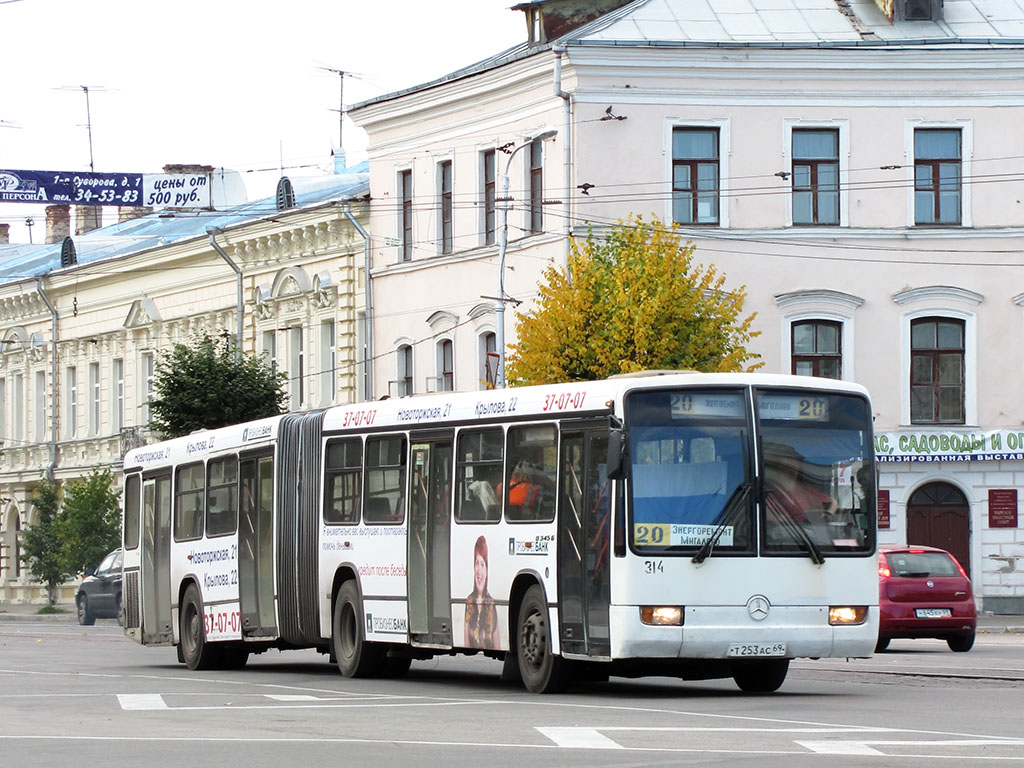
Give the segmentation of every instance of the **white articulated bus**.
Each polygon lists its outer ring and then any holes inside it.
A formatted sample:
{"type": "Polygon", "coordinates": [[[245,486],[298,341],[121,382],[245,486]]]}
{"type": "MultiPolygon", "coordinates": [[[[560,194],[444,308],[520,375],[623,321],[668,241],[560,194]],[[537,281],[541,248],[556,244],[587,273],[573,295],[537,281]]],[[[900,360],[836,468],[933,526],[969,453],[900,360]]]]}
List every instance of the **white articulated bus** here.
{"type": "Polygon", "coordinates": [[[267,648],[316,648],[331,655],[345,676],[399,675],[412,661],[441,654],[483,653],[505,661],[503,675],[520,677],[530,692],[557,691],[573,677],[667,675],[688,679],[733,678],[744,691],[771,691],[781,686],[793,657],[868,657],[877,639],[876,491],[870,402],[864,388],[844,382],[778,375],[659,372],[600,381],[373,401],[206,431],[133,450],[125,456],[124,527],[125,632],[144,645],[174,645],[189,668],[237,667],[267,648]]]}

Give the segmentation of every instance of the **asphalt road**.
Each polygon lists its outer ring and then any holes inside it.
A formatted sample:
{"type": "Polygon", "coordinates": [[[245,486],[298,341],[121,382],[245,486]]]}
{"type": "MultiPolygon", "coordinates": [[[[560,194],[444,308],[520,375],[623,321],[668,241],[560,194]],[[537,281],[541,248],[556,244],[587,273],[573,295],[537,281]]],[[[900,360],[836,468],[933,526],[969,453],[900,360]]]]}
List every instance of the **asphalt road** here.
{"type": "Polygon", "coordinates": [[[104,764],[202,766],[418,765],[561,766],[725,765],[790,766],[795,764],[933,766],[938,762],[1024,764],[1024,634],[980,635],[971,653],[954,654],[941,641],[894,641],[890,650],[869,660],[796,661],[781,691],[767,696],[743,695],[730,680],[686,683],[663,678],[582,684],[562,696],[536,696],[499,681],[500,664],[476,656],[417,662],[403,680],[346,680],[316,652],[268,652],[238,671],[193,674],[177,663],[173,649],[145,649],[125,638],[113,621],[86,628],[64,622],[0,622],[0,764],[6,767],[104,764]]]}

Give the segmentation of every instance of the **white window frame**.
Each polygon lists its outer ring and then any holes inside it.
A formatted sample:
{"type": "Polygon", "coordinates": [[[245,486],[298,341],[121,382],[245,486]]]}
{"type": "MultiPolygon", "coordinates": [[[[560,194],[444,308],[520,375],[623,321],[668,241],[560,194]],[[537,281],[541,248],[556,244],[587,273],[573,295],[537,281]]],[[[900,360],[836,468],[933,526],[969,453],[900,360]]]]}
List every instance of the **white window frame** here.
{"type": "Polygon", "coordinates": [[[911,426],[910,368],[911,354],[911,325],[914,320],[927,317],[947,318],[964,321],[964,425],[942,424],[913,424],[913,428],[928,428],[933,426],[937,428],[978,426],[977,384],[978,378],[978,360],[977,317],[976,313],[963,310],[931,306],[901,313],[900,319],[900,387],[901,424],[911,426]]]}
{"type": "Polygon", "coordinates": [[[478,151],[478,198],[480,206],[479,223],[479,246],[488,247],[497,245],[499,236],[500,220],[497,201],[501,193],[501,178],[499,172],[499,160],[496,145],[481,147],[478,151]],[[486,180],[486,157],[489,153],[493,157],[494,167],[494,235],[492,243],[487,242],[486,180]]]}
{"type": "Polygon", "coordinates": [[[34,434],[33,435],[35,442],[45,442],[47,438],[47,394],[46,379],[47,375],[45,371],[36,371],[34,386],[34,409],[35,413],[34,434]]]}
{"type": "Polygon", "coordinates": [[[918,230],[933,230],[937,228],[948,227],[959,229],[972,227],[972,185],[970,181],[972,177],[973,139],[973,119],[965,118],[943,121],[935,121],[909,117],[905,122],[905,144],[907,191],[907,227],[918,230]],[[920,225],[916,223],[915,190],[915,177],[916,157],[914,149],[915,131],[919,129],[942,129],[959,130],[961,134],[961,174],[960,178],[961,206],[960,224],[934,224],[920,225]]]}
{"type": "Polygon", "coordinates": [[[114,358],[111,365],[111,376],[112,382],[111,393],[111,422],[112,430],[116,435],[124,426],[124,399],[125,395],[124,364],[123,358],[114,358]]]}
{"type": "Polygon", "coordinates": [[[453,335],[449,334],[442,334],[434,338],[435,360],[435,371],[436,391],[440,392],[453,391],[457,391],[456,376],[456,358],[455,341],[453,335]],[[450,390],[444,388],[444,344],[447,342],[451,344],[452,356],[452,366],[451,370],[452,382],[452,386],[450,390]]]}
{"type": "Polygon", "coordinates": [[[395,170],[395,184],[397,208],[396,230],[397,258],[398,263],[408,263],[415,260],[415,236],[416,230],[414,170],[412,166],[397,166],[395,170]],[[406,246],[405,242],[404,211],[404,190],[403,176],[407,171],[409,175],[409,197],[411,202],[410,221],[410,232],[414,242],[409,244],[409,259],[405,258],[406,246]]]}
{"type": "Polygon", "coordinates": [[[65,369],[65,391],[66,395],[65,418],[66,416],[64,433],[66,438],[70,439],[74,439],[77,435],[78,399],[77,370],[75,366],[67,366],[65,369]]]}
{"type": "Polygon", "coordinates": [[[477,331],[478,376],[477,377],[477,388],[481,390],[487,390],[487,366],[488,362],[486,341],[488,336],[495,336],[495,352],[497,352],[496,346],[497,342],[496,335],[496,329],[485,327],[477,331]]]}
{"type": "Polygon", "coordinates": [[[296,411],[302,408],[306,398],[305,383],[305,340],[302,326],[297,320],[289,324],[288,333],[288,347],[289,363],[288,378],[289,406],[290,410],[296,411]]]}
{"type": "MultiPolygon", "coordinates": [[[[850,120],[845,118],[814,120],[795,118],[783,118],[783,171],[788,174],[792,174],[793,159],[792,154],[792,138],[793,130],[838,130],[839,194],[839,227],[849,227],[849,171],[850,149],[850,120]]],[[[787,174],[786,217],[785,226],[794,227],[793,210],[793,177],[787,174]]],[[[800,224],[799,228],[818,229],[827,228],[834,225],[800,224]]]]}
{"type": "Polygon", "coordinates": [[[93,362],[88,365],[89,404],[88,435],[93,437],[99,434],[101,419],[101,392],[100,367],[98,362],[93,362]]]}
{"type": "Polygon", "coordinates": [[[19,445],[26,443],[25,426],[25,375],[23,371],[13,372],[12,379],[12,437],[19,445]]]}
{"type": "Polygon", "coordinates": [[[154,390],[155,364],[155,356],[152,351],[142,352],[139,358],[139,382],[138,386],[139,402],[138,410],[140,417],[139,425],[147,425],[151,417],[150,404],[153,398],[154,390]]]}
{"type": "Polygon", "coordinates": [[[792,370],[792,326],[798,323],[817,320],[838,323],[840,327],[840,354],[841,376],[839,380],[846,381],[855,381],[853,368],[854,364],[854,322],[852,316],[832,311],[819,310],[795,312],[784,316],[782,332],[782,353],[783,369],[781,373],[789,375],[792,370]]]}
{"type": "Polygon", "coordinates": [[[451,154],[437,157],[435,164],[435,186],[437,201],[437,230],[436,251],[437,255],[452,255],[455,251],[455,207],[454,203],[455,191],[455,167],[454,158],[451,154]],[[443,189],[443,169],[445,162],[449,165],[451,176],[451,192],[452,198],[451,223],[451,251],[444,252],[443,189]]]}
{"type": "Polygon", "coordinates": [[[401,397],[415,394],[415,348],[412,339],[399,339],[395,347],[395,392],[390,394],[401,397]],[[401,393],[401,385],[407,378],[410,383],[410,391],[401,393]],[[408,362],[404,358],[403,351],[409,349],[408,362]]]}
{"type": "MultiPolygon", "coordinates": [[[[729,161],[731,153],[731,118],[721,118],[693,119],[678,117],[668,117],[665,121],[663,143],[663,152],[666,159],[665,167],[666,177],[666,206],[664,214],[664,221],[672,222],[674,214],[673,207],[673,133],[675,128],[696,128],[717,129],[719,142],[719,216],[718,229],[725,229],[730,227],[730,208],[729,161]]],[[[715,229],[716,225],[694,224],[693,229],[715,229]]],[[[692,225],[682,225],[688,228],[692,225]]]]}
{"type": "Polygon", "coordinates": [[[332,318],[320,321],[320,401],[322,405],[329,405],[333,403],[336,394],[335,385],[337,378],[337,323],[332,318]]]}

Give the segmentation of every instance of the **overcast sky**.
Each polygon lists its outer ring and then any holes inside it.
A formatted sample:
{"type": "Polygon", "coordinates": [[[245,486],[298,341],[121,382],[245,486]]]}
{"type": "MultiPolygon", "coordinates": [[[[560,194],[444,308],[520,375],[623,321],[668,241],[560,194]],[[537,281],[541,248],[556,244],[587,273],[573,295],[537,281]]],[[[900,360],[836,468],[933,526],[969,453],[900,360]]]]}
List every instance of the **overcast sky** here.
{"type": "MultiPolygon", "coordinates": [[[[434,78],[500,51],[525,39],[523,14],[509,10],[516,0],[248,0],[0,0],[2,43],[0,86],[0,169],[88,171],[90,159],[84,86],[89,87],[93,159],[96,172],[156,173],[167,163],[198,163],[239,170],[251,199],[272,194],[282,161],[288,175],[305,176],[330,167],[330,150],[338,143],[339,76],[323,69],[345,70],[344,101],[348,105],[434,78]]],[[[11,224],[11,243],[28,243],[25,216],[36,218],[33,240],[41,243],[44,233],[42,207],[10,204],[0,207],[0,222],[11,224]]],[[[343,139],[350,161],[364,157],[365,136],[346,122],[343,139]]]]}

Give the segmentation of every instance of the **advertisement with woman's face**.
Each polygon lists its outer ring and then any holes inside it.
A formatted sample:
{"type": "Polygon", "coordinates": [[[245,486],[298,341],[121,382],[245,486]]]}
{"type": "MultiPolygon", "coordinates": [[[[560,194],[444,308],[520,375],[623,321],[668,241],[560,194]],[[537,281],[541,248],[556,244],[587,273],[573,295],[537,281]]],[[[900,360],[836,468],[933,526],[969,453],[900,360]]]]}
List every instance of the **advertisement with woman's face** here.
{"type": "Polygon", "coordinates": [[[489,572],[488,549],[486,537],[482,535],[476,539],[473,550],[473,590],[466,600],[464,639],[464,645],[469,648],[500,649],[500,638],[497,609],[493,598],[488,591],[488,578],[489,572]]]}

